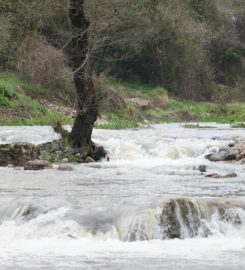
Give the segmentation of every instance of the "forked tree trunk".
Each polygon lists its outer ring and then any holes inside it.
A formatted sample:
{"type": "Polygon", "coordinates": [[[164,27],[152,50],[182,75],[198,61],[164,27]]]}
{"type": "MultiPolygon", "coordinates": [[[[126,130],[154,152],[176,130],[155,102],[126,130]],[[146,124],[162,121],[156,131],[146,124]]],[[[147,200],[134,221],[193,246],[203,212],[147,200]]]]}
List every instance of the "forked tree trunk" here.
{"type": "Polygon", "coordinates": [[[69,13],[70,19],[74,32],[74,36],[71,43],[71,62],[74,74],[74,80],[78,98],[78,109],[76,118],[70,136],[70,140],[72,147],[77,148],[89,148],[92,143],[91,139],[93,127],[98,115],[98,102],[95,89],[91,75],[88,63],[88,33],[89,23],[86,18],[84,12],[84,0],[70,0],[70,6],[69,13]]]}

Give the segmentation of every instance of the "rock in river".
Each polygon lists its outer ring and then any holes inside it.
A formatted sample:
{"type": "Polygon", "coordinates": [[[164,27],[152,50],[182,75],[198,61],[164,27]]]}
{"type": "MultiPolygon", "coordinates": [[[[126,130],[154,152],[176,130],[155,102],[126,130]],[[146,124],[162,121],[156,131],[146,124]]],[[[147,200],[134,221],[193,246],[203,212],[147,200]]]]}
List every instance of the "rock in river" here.
{"type": "Polygon", "coordinates": [[[216,162],[221,161],[229,161],[236,160],[239,153],[238,149],[233,147],[232,148],[226,147],[228,148],[223,148],[218,151],[220,152],[208,154],[206,157],[208,160],[216,162]]]}
{"type": "Polygon", "coordinates": [[[60,165],[57,169],[57,170],[62,171],[73,171],[73,168],[70,166],[66,164],[64,164],[60,165]]]}
{"type": "Polygon", "coordinates": [[[49,169],[53,168],[53,167],[52,163],[49,162],[45,160],[36,160],[32,161],[28,161],[26,164],[25,163],[24,170],[40,170],[49,169]]]}
{"type": "Polygon", "coordinates": [[[219,179],[220,178],[232,178],[237,177],[237,174],[233,172],[231,173],[229,173],[225,175],[220,175],[216,173],[212,174],[210,174],[206,175],[206,177],[219,179]]]}
{"type": "Polygon", "coordinates": [[[0,166],[7,166],[11,164],[15,166],[22,166],[27,162],[31,160],[34,160],[40,157],[40,149],[36,146],[32,144],[21,144],[15,143],[17,144],[6,144],[0,145],[0,166]]]}

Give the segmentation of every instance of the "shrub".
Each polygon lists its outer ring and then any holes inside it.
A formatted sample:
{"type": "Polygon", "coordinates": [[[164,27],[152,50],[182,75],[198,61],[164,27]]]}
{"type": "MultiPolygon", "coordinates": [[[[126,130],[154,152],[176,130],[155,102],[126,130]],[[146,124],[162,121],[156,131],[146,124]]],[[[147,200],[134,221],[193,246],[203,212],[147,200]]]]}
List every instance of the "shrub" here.
{"type": "Polygon", "coordinates": [[[17,69],[22,75],[25,79],[34,84],[39,84],[47,89],[48,93],[45,97],[51,99],[60,99],[67,103],[74,104],[76,99],[75,90],[73,83],[72,75],[72,71],[68,68],[64,54],[60,51],[49,44],[39,36],[27,36],[22,43],[18,50],[17,55],[18,62],[17,69]]]}

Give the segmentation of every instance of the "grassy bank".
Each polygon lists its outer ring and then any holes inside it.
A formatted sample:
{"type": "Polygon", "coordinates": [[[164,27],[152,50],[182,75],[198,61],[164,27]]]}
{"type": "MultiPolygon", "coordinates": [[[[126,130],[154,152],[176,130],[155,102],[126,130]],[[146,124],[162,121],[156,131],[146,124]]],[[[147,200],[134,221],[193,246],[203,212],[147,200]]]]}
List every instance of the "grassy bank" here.
{"type": "Polygon", "coordinates": [[[206,122],[229,123],[233,124],[240,123],[245,121],[245,103],[234,102],[225,104],[221,103],[199,102],[178,99],[169,96],[164,88],[137,84],[135,83],[120,82],[113,80],[107,80],[107,88],[112,90],[122,97],[126,104],[125,108],[112,110],[107,112],[108,116],[109,124],[102,126],[105,128],[116,128],[136,126],[140,123],[152,123],[175,122],[206,122]],[[131,102],[130,100],[136,97],[149,101],[149,107],[143,110],[131,102]]]}
{"type": "MultiPolygon", "coordinates": [[[[245,116],[245,103],[239,103],[221,104],[205,102],[193,102],[170,97],[164,88],[138,84],[137,83],[121,82],[111,79],[104,79],[100,86],[104,95],[110,93],[110,96],[101,109],[101,113],[107,121],[99,126],[102,128],[119,128],[136,127],[143,123],[144,124],[170,122],[206,122],[233,123],[235,127],[239,123],[244,122],[245,116]],[[147,105],[138,104],[143,101],[147,105]]],[[[15,75],[9,74],[0,74],[0,125],[50,125],[58,121],[64,124],[72,124],[73,120],[70,116],[54,109],[47,108],[43,102],[48,93],[40,86],[29,84],[15,75]]],[[[64,106],[63,101],[57,105],[64,106]]]]}
{"type": "Polygon", "coordinates": [[[42,104],[41,100],[49,94],[42,87],[28,83],[17,76],[13,74],[0,74],[0,125],[49,125],[55,122],[60,121],[65,124],[72,124],[72,119],[58,112],[49,110],[47,107],[42,104]]]}

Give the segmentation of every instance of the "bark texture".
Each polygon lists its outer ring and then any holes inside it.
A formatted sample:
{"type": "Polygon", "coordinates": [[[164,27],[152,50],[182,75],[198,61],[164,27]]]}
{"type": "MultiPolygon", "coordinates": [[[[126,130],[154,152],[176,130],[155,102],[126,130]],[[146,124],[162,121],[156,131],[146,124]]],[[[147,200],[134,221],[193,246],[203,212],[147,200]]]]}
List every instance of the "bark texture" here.
{"type": "Polygon", "coordinates": [[[98,102],[96,93],[88,63],[89,46],[88,43],[88,33],[89,23],[85,16],[84,11],[84,0],[70,0],[70,7],[69,12],[70,20],[74,30],[74,36],[71,43],[71,63],[74,73],[74,80],[77,93],[78,97],[78,110],[74,125],[72,131],[70,135],[70,140],[72,147],[77,148],[81,148],[88,149],[92,146],[92,141],[91,139],[93,127],[98,115],[98,102]]]}

